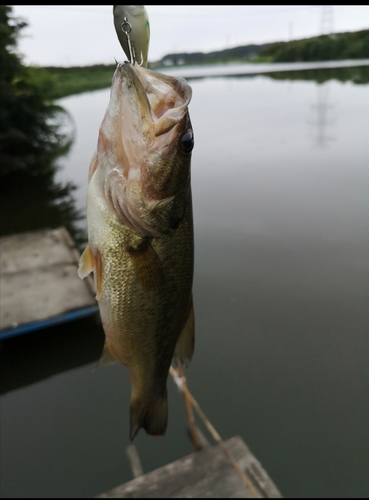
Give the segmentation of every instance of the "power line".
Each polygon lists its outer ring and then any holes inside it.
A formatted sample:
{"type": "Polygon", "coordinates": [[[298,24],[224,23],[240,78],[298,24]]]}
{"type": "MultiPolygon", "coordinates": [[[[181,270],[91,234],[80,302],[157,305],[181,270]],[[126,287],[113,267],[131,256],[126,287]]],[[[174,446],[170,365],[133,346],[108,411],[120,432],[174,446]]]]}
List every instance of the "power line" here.
{"type": "Polygon", "coordinates": [[[320,34],[330,34],[334,32],[333,19],[333,6],[331,5],[324,5],[326,6],[321,6],[322,9],[321,14],[321,19],[320,34]]]}

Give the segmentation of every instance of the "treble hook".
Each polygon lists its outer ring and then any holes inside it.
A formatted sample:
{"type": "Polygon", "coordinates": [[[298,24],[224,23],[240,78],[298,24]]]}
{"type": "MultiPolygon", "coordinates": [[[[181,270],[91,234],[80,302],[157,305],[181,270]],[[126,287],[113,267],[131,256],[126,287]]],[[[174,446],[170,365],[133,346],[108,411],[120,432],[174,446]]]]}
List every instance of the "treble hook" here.
{"type": "Polygon", "coordinates": [[[125,34],[127,41],[128,48],[129,52],[129,61],[132,65],[136,62],[135,53],[132,47],[131,43],[130,34],[132,30],[132,25],[128,22],[127,17],[124,17],[124,19],[120,27],[122,32],[125,34]],[[127,29],[124,28],[127,27],[127,29]]]}
{"type": "Polygon", "coordinates": [[[147,66],[147,58],[150,34],[150,30],[148,16],[145,7],[142,5],[117,6],[113,6],[114,23],[117,35],[120,43],[131,64],[138,64],[145,67],[147,66]],[[140,63],[137,62],[140,58],[140,63]]]}

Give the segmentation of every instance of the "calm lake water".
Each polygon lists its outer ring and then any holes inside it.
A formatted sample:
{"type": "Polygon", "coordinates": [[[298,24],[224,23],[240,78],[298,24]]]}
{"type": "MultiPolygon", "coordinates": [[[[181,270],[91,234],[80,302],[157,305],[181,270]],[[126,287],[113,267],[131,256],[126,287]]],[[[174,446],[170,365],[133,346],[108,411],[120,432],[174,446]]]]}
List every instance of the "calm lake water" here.
{"type": "MultiPolygon", "coordinates": [[[[194,295],[196,326],[196,346],[194,358],[186,374],[190,390],[224,440],[240,434],[285,497],[367,497],[369,493],[369,189],[369,85],[331,79],[321,83],[286,73],[282,79],[267,75],[192,79],[193,97],[190,109],[195,136],[192,170],[196,257],[194,295]]],[[[129,383],[127,370],[120,365],[94,370],[104,342],[100,325],[92,318],[34,334],[8,340],[2,344],[1,449],[1,496],[16,497],[95,496],[132,478],[125,449],[129,441],[129,383]]],[[[58,178],[74,182],[78,187],[74,194],[76,206],[84,211],[89,161],[96,145],[98,130],[109,100],[109,89],[62,99],[61,104],[72,114],[76,129],[76,142],[58,178]]],[[[145,473],[194,451],[185,431],[186,421],[182,398],[169,379],[169,425],[165,438],[151,438],[141,431],[135,440],[145,473]]],[[[321,69],[319,79],[326,79],[321,69]]]]}

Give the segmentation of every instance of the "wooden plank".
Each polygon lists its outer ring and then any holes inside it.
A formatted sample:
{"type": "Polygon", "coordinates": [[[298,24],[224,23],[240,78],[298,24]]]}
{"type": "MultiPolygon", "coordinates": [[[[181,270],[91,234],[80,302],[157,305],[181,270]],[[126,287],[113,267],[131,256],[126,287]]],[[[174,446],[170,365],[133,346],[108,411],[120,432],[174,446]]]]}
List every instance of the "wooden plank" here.
{"type": "MultiPolygon", "coordinates": [[[[194,453],[115,488],[106,493],[99,495],[100,498],[217,498],[253,498],[218,445],[194,453]]],[[[260,498],[281,498],[281,494],[260,464],[253,455],[240,437],[236,436],[224,442],[228,451],[234,458],[260,494],[260,498]]]]}
{"type": "Polygon", "coordinates": [[[53,230],[19,234],[1,238],[0,243],[1,302],[0,319],[0,326],[1,330],[41,321],[61,315],[71,311],[97,305],[90,281],[80,280],[77,274],[78,254],[70,237],[64,227],[53,230]]]}
{"type": "Polygon", "coordinates": [[[64,243],[62,238],[61,229],[54,230],[45,230],[33,232],[28,232],[2,237],[0,241],[1,254],[0,261],[0,271],[1,275],[33,270],[41,268],[48,267],[62,263],[71,264],[75,262],[75,258],[64,243]]]}

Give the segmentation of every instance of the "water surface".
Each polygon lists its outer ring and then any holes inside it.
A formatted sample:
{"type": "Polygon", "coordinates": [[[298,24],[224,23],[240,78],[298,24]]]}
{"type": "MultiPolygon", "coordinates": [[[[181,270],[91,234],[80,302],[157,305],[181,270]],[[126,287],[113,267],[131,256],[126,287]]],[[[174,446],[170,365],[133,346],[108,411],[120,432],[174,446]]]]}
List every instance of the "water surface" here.
{"type": "MultiPolygon", "coordinates": [[[[196,322],[196,353],[186,375],[192,392],[224,440],[240,434],[285,496],[367,497],[369,493],[369,405],[368,401],[369,309],[369,193],[369,86],[332,79],[318,85],[314,80],[292,79],[286,73],[286,80],[262,76],[219,77],[191,81],[194,96],[190,108],[195,137],[192,170],[196,255],[194,294],[196,322]]],[[[128,443],[129,384],[127,371],[120,365],[94,370],[104,340],[100,326],[91,318],[2,344],[3,387],[1,401],[1,488],[3,496],[94,496],[132,478],[124,449],[128,443]]],[[[109,99],[108,89],[63,99],[61,103],[73,116],[77,132],[76,143],[59,175],[59,180],[71,180],[79,186],[75,194],[76,207],[84,211],[88,165],[96,144],[98,130],[109,99]]],[[[185,416],[181,397],[169,380],[169,424],[166,436],[157,440],[139,432],[136,442],[145,473],[193,451],[185,433],[185,416]]]]}

